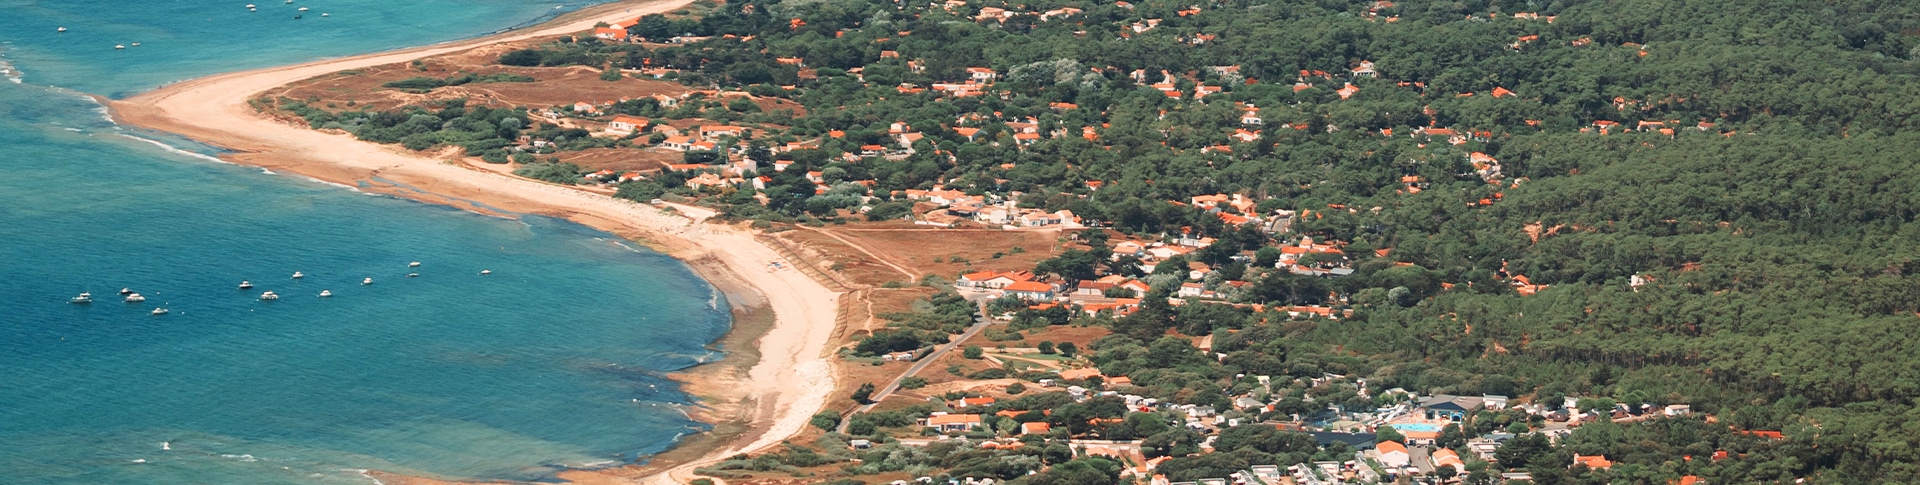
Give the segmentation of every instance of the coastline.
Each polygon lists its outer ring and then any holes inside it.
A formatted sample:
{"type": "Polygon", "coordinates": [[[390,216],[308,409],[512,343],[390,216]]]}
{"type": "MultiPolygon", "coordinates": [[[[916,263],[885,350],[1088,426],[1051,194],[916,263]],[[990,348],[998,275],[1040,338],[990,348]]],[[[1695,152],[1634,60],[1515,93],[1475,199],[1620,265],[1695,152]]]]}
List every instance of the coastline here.
{"type": "MultiPolygon", "coordinates": [[[[447,43],[210,76],[170,84],[121,100],[102,100],[118,123],[174,134],[231,151],[220,158],[231,162],[293,172],[325,182],[488,214],[507,211],[563,218],[634,240],[681,260],[728,297],[735,321],[725,336],[713,344],[727,349],[726,358],[672,374],[701,409],[694,417],[715,427],[707,432],[688,436],[644,465],[562,472],[560,478],[578,483],[685,483],[694,467],[775,444],[803,430],[812,414],[823,407],[836,377],[824,354],[836,323],[840,294],[796,270],[766,271],[766,262],[785,259],[744,228],[705,223],[712,211],[677,204],[672,212],[588,192],[477,169],[457,161],[444,160],[274,121],[248,105],[254,95],[292,82],[342,70],[400,62],[499,43],[587,30],[598,23],[669,11],[686,6],[690,0],[640,0],[604,4],[569,13],[531,27],[447,43]]],[[[380,473],[390,483],[446,483],[380,473]]]]}

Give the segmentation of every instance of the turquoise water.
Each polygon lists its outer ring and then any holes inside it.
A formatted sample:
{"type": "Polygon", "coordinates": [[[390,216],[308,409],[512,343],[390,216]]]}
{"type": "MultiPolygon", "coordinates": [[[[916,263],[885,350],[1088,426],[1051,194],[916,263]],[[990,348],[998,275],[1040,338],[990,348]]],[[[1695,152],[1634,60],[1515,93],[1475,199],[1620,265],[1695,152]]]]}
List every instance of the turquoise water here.
{"type": "Polygon", "coordinates": [[[720,357],[706,348],[729,324],[722,298],[677,261],[570,222],[534,217],[514,220],[481,216],[210,160],[211,150],[165,136],[135,133],[110,124],[81,92],[122,95],[197,75],[472,36],[544,16],[554,3],[342,0],[324,2],[330,24],[267,21],[268,1],[250,18],[240,2],[0,2],[0,46],[21,81],[0,83],[0,364],[0,483],[372,483],[360,470],[372,469],[455,478],[542,479],[561,467],[624,463],[667,448],[681,434],[703,429],[681,412],[689,399],[661,374],[720,357]],[[122,304],[114,293],[124,286],[146,294],[144,304],[122,304]],[[92,305],[70,305],[65,299],[84,290],[97,295],[92,305]],[[112,53],[111,42],[143,42],[141,47],[112,53]],[[285,295],[277,302],[256,300],[263,289],[285,295]],[[172,314],[151,317],[147,311],[164,304],[172,314]],[[242,279],[259,285],[250,292],[234,287],[242,279]]]}
{"type": "Polygon", "coordinates": [[[1442,425],[1427,423],[1401,423],[1389,425],[1395,428],[1404,431],[1429,432],[1438,432],[1442,430],[1442,425]]]}

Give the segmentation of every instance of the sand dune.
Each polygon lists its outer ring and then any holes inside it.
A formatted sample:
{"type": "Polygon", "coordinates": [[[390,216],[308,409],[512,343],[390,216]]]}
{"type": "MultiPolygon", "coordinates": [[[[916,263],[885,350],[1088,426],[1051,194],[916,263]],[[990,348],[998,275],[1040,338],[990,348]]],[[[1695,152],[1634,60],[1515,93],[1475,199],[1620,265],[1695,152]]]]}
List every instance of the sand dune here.
{"type": "MultiPolygon", "coordinates": [[[[738,391],[756,407],[750,412],[752,429],[740,443],[732,443],[706,456],[715,458],[763,448],[801,431],[832,389],[833,373],[823,354],[835,322],[837,294],[798,271],[766,271],[767,262],[783,259],[748,233],[728,226],[702,223],[702,210],[688,207],[675,213],[587,192],[476,169],[469,166],[270,120],[249,107],[248,98],[291,82],[338,71],[399,62],[501,42],[589,30],[597,23],[674,10],[689,3],[683,0],[607,4],[570,15],[541,26],[473,40],[213,76],[176,83],[110,105],[123,123],[178,134],[236,152],[224,157],[235,162],[295,172],[323,180],[486,212],[521,212],[564,217],[622,234],[642,233],[662,244],[678,258],[717,260],[731,275],[758,292],[775,315],[775,325],[758,343],[760,361],[750,369],[738,391]]],[[[671,483],[685,480],[693,464],[674,469],[675,478],[649,477],[648,483],[671,483]]],[[[626,481],[619,473],[607,473],[603,478],[626,481]]]]}

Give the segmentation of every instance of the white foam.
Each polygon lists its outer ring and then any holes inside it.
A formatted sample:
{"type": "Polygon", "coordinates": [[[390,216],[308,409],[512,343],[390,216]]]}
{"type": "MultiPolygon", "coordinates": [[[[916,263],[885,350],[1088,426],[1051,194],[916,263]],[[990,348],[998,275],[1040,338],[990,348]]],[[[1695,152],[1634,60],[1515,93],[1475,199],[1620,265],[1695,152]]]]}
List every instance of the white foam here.
{"type": "Polygon", "coordinates": [[[222,454],[221,457],[235,460],[243,462],[252,462],[259,461],[255,457],[249,454],[231,455],[233,454],[222,454]]]}
{"type": "Polygon", "coordinates": [[[161,148],[166,151],[173,154],[225,164],[233,164],[233,163],[211,156],[184,150],[178,148],[159,141],[122,133],[115,134],[130,139],[148,143],[161,148]]]}
{"type": "MultiPolygon", "coordinates": [[[[337,183],[306,176],[302,176],[300,177],[315,183],[331,186],[354,192],[365,193],[357,187],[349,185],[337,183]]],[[[367,195],[381,195],[379,194],[375,194],[367,193],[367,195]]],[[[273,172],[267,172],[271,174],[273,172]]]]}
{"type": "Polygon", "coordinates": [[[266,168],[262,167],[260,169],[263,174],[270,175],[276,175],[278,174],[266,168]]]}

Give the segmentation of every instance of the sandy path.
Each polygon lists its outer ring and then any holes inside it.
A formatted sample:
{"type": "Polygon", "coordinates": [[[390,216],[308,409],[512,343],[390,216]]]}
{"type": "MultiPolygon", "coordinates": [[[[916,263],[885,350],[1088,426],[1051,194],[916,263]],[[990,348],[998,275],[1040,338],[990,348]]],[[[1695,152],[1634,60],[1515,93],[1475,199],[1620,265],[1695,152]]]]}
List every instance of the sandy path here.
{"type": "MultiPolygon", "coordinates": [[[[706,224],[648,206],[568,188],[504,175],[322,132],[275,122],[256,113],[247,103],[251,96],[292,82],[337,71],[405,61],[494,43],[589,30],[597,22],[618,20],[681,8],[687,0],[665,0],[598,6],[534,28],[474,40],[214,76],[178,83],[110,104],[119,120],[130,124],[181,135],[238,152],[224,157],[235,162],[287,170],[324,180],[352,185],[365,183],[371,190],[485,211],[479,205],[509,211],[565,217],[611,231],[627,233],[638,231],[681,249],[669,251],[681,259],[711,258],[722,263],[727,271],[762,294],[776,317],[772,329],[758,343],[761,359],[749,372],[738,393],[754,404],[750,414],[753,441],[734,444],[707,456],[718,458],[771,445],[802,430],[813,413],[822,408],[833,385],[833,371],[823,354],[834,328],[837,294],[798,271],[766,271],[767,263],[782,258],[748,233],[725,226],[706,224]],[[404,184],[404,188],[370,182],[377,178],[404,184]]],[[[684,481],[692,467],[712,461],[704,459],[671,471],[676,478],[655,477],[649,483],[684,481]]],[[[629,481],[610,470],[606,481],[629,481]]],[[[698,217],[708,215],[690,209],[681,213],[698,217]]]]}

